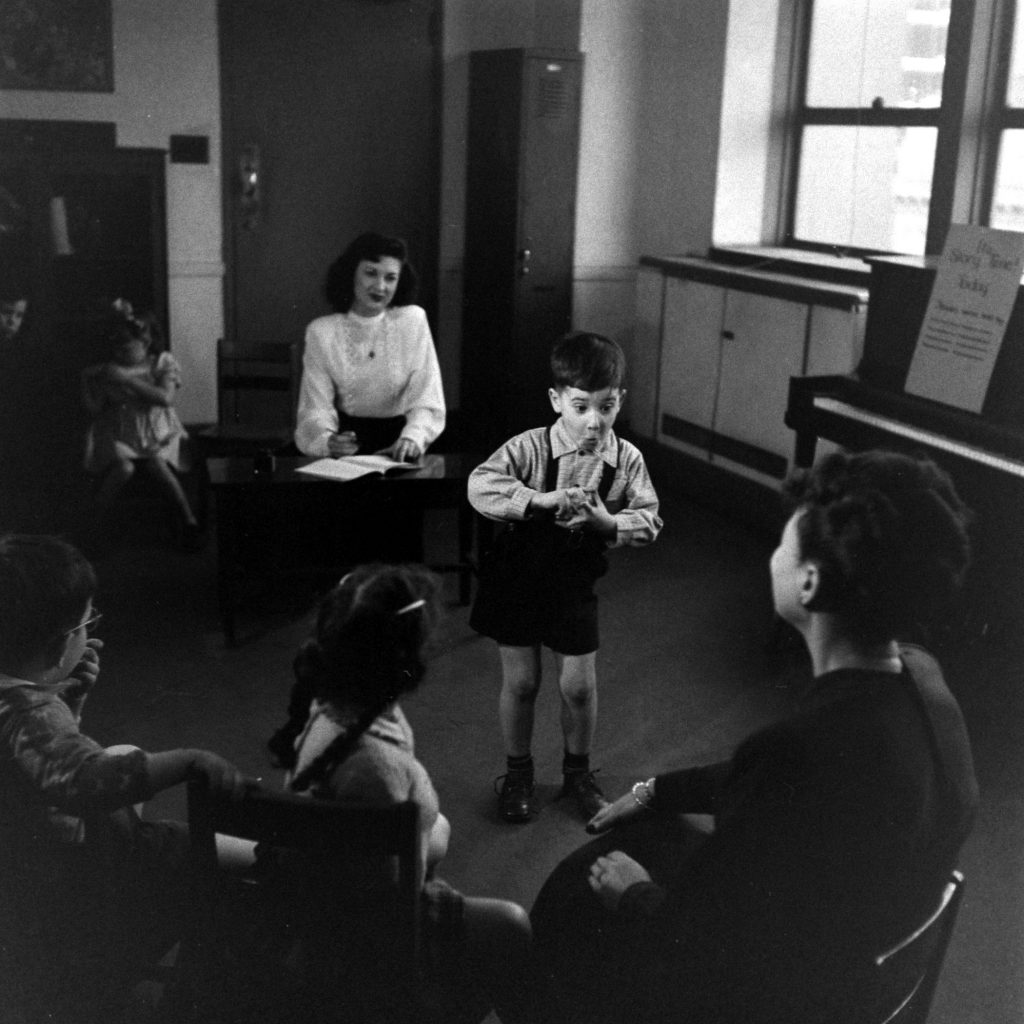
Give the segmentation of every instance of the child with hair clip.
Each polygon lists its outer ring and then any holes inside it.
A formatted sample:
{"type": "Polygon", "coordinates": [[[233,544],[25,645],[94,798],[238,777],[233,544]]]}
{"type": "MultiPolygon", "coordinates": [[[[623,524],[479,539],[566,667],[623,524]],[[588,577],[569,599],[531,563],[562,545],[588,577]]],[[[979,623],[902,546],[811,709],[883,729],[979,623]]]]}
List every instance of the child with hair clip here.
{"type": "Polygon", "coordinates": [[[174,407],[176,393],[181,384],[180,366],[165,348],[159,322],[153,313],[135,314],[130,304],[121,298],[115,302],[109,338],[111,357],[109,361],[88,367],[82,373],[82,401],[93,419],[87,436],[85,469],[100,477],[95,499],[100,511],[108,510],[139,466],[150,474],[173,506],[181,522],[183,547],[195,551],[202,543],[199,525],[176,473],[181,467],[180,441],[187,435],[174,407]]]}
{"type": "Polygon", "coordinates": [[[448,847],[450,829],[427,771],[415,757],[413,733],[399,703],[401,696],[415,690],[426,673],[425,651],[439,618],[438,582],[424,567],[408,565],[366,565],[346,575],[321,603],[315,633],[302,647],[295,661],[296,683],[292,693],[290,720],[271,740],[270,746],[287,772],[287,785],[292,791],[362,805],[392,804],[412,799],[420,806],[425,880],[422,893],[428,991],[433,993],[440,1020],[480,1021],[495,1007],[504,1022],[516,1020],[522,995],[519,972],[528,952],[531,929],[521,906],[506,900],[464,896],[434,874],[448,847]]]}

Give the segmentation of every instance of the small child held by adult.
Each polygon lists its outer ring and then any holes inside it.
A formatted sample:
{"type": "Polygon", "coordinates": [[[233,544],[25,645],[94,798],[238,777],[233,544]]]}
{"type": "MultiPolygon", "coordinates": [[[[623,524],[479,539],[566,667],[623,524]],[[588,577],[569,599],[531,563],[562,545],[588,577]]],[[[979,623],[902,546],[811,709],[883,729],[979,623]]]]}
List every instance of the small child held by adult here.
{"type": "MultiPolygon", "coordinates": [[[[426,652],[440,614],[438,580],[420,565],[362,565],[348,574],[322,601],[314,635],[302,646],[295,662],[296,679],[289,710],[290,722],[274,735],[270,746],[287,772],[288,786],[293,791],[350,803],[386,805],[412,799],[419,805],[422,831],[423,871],[422,903],[425,970],[421,992],[432,1004],[440,1021],[482,1021],[493,1006],[507,1024],[520,1019],[526,986],[520,972],[526,966],[530,935],[529,922],[521,906],[503,899],[462,895],[434,873],[447,852],[451,829],[426,769],[415,757],[413,733],[398,701],[417,688],[427,672],[426,652]]],[[[324,952],[329,961],[338,961],[337,951],[324,952]]],[[[324,970],[352,969],[336,963],[324,970]]]]}
{"type": "Polygon", "coordinates": [[[136,315],[129,303],[117,299],[109,339],[112,357],[106,362],[88,367],[82,373],[82,399],[93,420],[87,435],[85,469],[100,478],[95,498],[101,512],[108,510],[139,466],[151,475],[174,508],[181,525],[183,546],[192,551],[200,546],[201,530],[177,474],[181,467],[181,440],[187,436],[173,404],[182,381],[178,362],[164,347],[159,321],[153,314],[136,315]]]}
{"type": "Polygon", "coordinates": [[[612,431],[624,397],[625,357],[619,345],[600,334],[577,332],[561,338],[552,348],[550,401],[559,418],[552,426],[535,428],[511,438],[469,476],[468,495],[472,506],[486,518],[504,523],[482,568],[479,591],[469,620],[472,628],[498,642],[502,675],[499,715],[508,763],[499,794],[499,813],[506,822],[527,822],[533,815],[534,770],[531,749],[535,704],[542,676],[542,647],[549,647],[556,655],[564,746],[562,795],[573,796],[588,822],[607,802],[595,781],[589,762],[597,721],[596,654],[599,644],[597,599],[593,585],[607,570],[606,552],[610,547],[650,545],[662,530],[658,500],[639,449],[612,431]]]}
{"type": "MultiPolygon", "coordinates": [[[[14,956],[14,971],[5,973],[20,980],[22,1009],[63,1024],[115,1019],[110,1013],[141,968],[158,960],[179,939],[187,893],[187,827],[181,823],[144,821],[133,805],[185,780],[191,771],[204,772],[217,789],[240,793],[244,782],[235,767],[216,754],[194,748],[149,753],[133,746],[104,747],[80,731],[83,706],[99,675],[102,641],[92,636],[101,616],[93,602],[98,583],[92,567],[76,548],[52,536],[10,534],[0,537],[0,890],[5,924],[4,945],[14,956]]],[[[252,858],[251,844],[227,840],[221,852],[237,857],[239,868],[252,858]]]]}

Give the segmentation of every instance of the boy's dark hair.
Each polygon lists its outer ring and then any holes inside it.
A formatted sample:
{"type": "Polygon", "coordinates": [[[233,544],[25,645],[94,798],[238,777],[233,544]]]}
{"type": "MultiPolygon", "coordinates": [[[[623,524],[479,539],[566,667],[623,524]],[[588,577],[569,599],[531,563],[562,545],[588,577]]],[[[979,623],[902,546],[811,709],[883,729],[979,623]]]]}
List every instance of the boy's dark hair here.
{"type": "Polygon", "coordinates": [[[54,536],[8,534],[0,537],[0,664],[7,668],[19,666],[47,652],[49,645],[79,624],[88,603],[95,594],[97,583],[93,567],[75,547],[54,536]]]}
{"type": "Polygon", "coordinates": [[[350,309],[354,298],[354,282],[356,269],[361,261],[379,262],[384,256],[393,258],[401,262],[401,273],[390,306],[402,306],[414,303],[418,281],[415,270],[408,258],[407,246],[403,239],[372,232],[366,232],[356,237],[329,267],[326,277],[324,291],[326,299],[335,312],[344,313],[350,309]]]}
{"type": "Polygon", "coordinates": [[[555,388],[571,387],[590,392],[621,387],[625,376],[625,356],[620,346],[612,340],[602,335],[586,332],[572,332],[562,337],[554,344],[551,355],[551,370],[555,388]]]}
{"type": "Polygon", "coordinates": [[[849,455],[840,452],[829,456],[808,471],[797,472],[787,483],[785,493],[792,510],[802,510],[797,527],[801,558],[817,562],[822,579],[819,594],[810,608],[841,616],[855,636],[868,643],[908,638],[919,627],[926,626],[951,599],[971,563],[967,529],[971,515],[954,488],[951,478],[930,460],[881,450],[849,455]]]}

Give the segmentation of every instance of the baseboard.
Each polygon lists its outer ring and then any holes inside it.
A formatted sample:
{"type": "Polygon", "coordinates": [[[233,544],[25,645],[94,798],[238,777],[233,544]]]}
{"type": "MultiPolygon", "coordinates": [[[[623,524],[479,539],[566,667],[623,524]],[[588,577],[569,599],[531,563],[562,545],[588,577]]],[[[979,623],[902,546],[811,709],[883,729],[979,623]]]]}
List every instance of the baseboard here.
{"type": "Polygon", "coordinates": [[[692,501],[771,539],[776,539],[785,520],[779,494],[776,490],[713,464],[668,447],[650,438],[633,435],[626,429],[620,431],[617,424],[616,431],[637,445],[643,454],[655,486],[661,495],[672,495],[692,501]]]}

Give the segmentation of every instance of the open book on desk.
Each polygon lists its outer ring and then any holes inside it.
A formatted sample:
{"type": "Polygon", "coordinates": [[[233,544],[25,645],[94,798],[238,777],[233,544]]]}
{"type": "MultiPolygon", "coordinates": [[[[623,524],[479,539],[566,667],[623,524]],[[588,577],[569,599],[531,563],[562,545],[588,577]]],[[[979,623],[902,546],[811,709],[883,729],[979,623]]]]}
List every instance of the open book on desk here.
{"type": "Polygon", "coordinates": [[[397,461],[385,455],[356,455],[338,458],[322,458],[304,466],[299,467],[296,471],[327,479],[349,481],[372,474],[385,475],[392,473],[420,469],[422,464],[397,461]]]}

